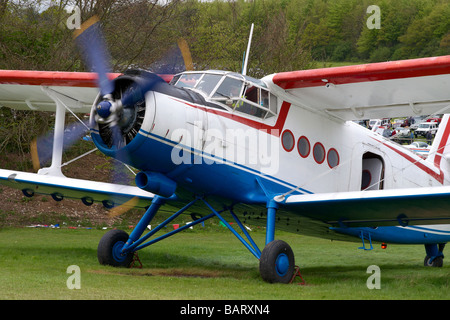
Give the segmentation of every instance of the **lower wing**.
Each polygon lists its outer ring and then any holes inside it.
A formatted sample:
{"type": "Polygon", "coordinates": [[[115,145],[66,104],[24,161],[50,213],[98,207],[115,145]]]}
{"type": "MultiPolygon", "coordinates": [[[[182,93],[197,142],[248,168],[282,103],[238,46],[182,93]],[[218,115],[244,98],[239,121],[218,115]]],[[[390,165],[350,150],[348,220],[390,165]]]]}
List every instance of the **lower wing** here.
{"type": "Polygon", "coordinates": [[[331,226],[340,227],[356,227],[399,226],[450,223],[450,186],[438,187],[402,189],[345,192],[317,194],[293,195],[285,199],[280,197],[278,201],[281,210],[296,215],[303,216],[321,221],[331,226]]]}
{"type": "Polygon", "coordinates": [[[54,200],[59,201],[65,198],[74,199],[79,199],[86,205],[90,205],[94,203],[101,203],[108,208],[112,208],[120,206],[132,208],[133,207],[144,208],[150,205],[154,195],[137,187],[108,183],[78,179],[55,176],[43,175],[32,173],[0,169],[0,184],[9,187],[21,190],[25,196],[32,196],[35,194],[51,195],[54,200]]]}

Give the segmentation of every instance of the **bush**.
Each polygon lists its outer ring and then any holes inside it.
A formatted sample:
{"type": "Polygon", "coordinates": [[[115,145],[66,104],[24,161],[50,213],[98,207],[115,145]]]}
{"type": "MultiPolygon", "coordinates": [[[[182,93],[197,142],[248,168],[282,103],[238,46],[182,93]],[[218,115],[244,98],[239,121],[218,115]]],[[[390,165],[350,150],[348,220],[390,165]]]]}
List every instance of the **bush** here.
{"type": "Polygon", "coordinates": [[[380,47],[370,53],[370,61],[373,62],[381,62],[390,60],[391,56],[391,52],[390,48],[384,47],[380,47]]]}

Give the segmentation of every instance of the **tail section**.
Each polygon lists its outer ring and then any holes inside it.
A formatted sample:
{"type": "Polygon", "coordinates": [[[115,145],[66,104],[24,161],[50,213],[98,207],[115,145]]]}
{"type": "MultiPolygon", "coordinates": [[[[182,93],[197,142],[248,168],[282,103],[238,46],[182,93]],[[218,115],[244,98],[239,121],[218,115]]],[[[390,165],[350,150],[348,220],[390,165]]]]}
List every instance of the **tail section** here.
{"type": "MultiPolygon", "coordinates": [[[[444,114],[444,115],[438,129],[431,147],[427,161],[429,161],[439,168],[445,173],[447,173],[450,171],[450,114],[444,114]]],[[[447,174],[444,177],[448,178],[447,174]]]]}

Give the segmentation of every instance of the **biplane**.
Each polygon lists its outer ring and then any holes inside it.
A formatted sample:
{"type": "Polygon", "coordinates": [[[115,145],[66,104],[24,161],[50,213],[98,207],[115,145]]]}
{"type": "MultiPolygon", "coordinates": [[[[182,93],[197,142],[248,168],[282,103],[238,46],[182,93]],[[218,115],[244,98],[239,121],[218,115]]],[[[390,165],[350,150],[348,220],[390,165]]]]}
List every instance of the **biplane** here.
{"type": "Polygon", "coordinates": [[[450,151],[449,147],[450,125],[448,111],[450,107],[450,56],[445,56],[340,67],[276,73],[257,80],[243,73],[216,70],[200,71],[189,70],[175,75],[162,75],[143,70],[129,70],[123,73],[111,73],[98,22],[92,19],[83,25],[76,38],[91,72],[0,71],[0,105],[21,110],[55,111],[55,125],[51,166],[32,173],[0,169],[0,183],[23,191],[24,195],[47,194],[57,201],[67,198],[79,199],[86,205],[101,203],[112,210],[130,207],[144,207],[146,212],[130,234],[120,230],[107,231],[98,244],[98,259],[101,264],[128,267],[137,251],[211,218],[218,218],[258,260],[261,277],[268,282],[289,283],[295,275],[296,266],[292,248],[283,240],[275,239],[275,229],[338,240],[362,240],[363,245],[374,242],[413,244],[424,244],[426,250],[425,265],[442,266],[444,245],[450,238],[450,151]],[[134,186],[66,178],[60,170],[64,138],[65,116],[66,112],[91,114],[88,122],[82,122],[99,151],[137,170],[134,186]],[[436,136],[426,159],[406,148],[358,124],[352,120],[414,116],[444,114],[436,136]],[[266,227],[265,247],[261,251],[246,228],[247,224],[266,227]],[[158,210],[167,205],[178,208],[167,220],[146,232],[158,210]],[[190,214],[193,222],[158,236],[160,230],[181,214],[190,214]]]}

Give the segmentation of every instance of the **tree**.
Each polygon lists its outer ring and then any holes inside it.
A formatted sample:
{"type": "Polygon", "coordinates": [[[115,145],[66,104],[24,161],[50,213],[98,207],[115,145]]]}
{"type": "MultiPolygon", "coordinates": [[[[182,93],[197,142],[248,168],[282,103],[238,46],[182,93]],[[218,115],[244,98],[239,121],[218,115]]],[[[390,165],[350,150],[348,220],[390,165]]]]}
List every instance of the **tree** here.
{"type": "Polygon", "coordinates": [[[434,55],[437,52],[444,54],[450,53],[445,47],[440,47],[442,40],[449,33],[450,27],[450,3],[447,1],[440,1],[429,8],[429,13],[421,17],[416,18],[409,26],[405,34],[400,36],[399,38],[401,42],[408,51],[410,56],[417,56],[417,57],[434,55]]]}

